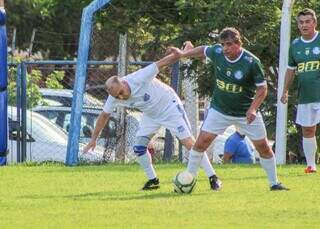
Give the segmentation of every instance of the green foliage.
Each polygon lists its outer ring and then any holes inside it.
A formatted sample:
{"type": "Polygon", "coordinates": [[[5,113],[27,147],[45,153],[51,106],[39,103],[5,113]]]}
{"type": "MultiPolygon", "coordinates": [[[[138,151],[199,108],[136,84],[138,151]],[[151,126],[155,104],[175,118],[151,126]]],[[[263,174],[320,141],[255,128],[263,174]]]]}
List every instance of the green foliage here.
{"type": "MultiPolygon", "coordinates": [[[[32,70],[30,74],[27,72],[27,108],[29,109],[36,106],[40,104],[44,104],[41,94],[39,90],[39,86],[41,83],[43,76],[41,70],[32,70]]],[[[8,98],[8,102],[10,106],[16,106],[16,84],[17,72],[17,68],[13,67],[9,68],[8,75],[9,79],[8,88],[9,95],[8,98]]],[[[59,89],[63,88],[62,84],[58,81],[62,81],[64,77],[64,71],[54,71],[50,74],[49,74],[45,82],[47,88],[59,89]]]]}
{"type": "Polygon", "coordinates": [[[63,79],[65,75],[65,72],[63,71],[53,71],[53,72],[49,74],[46,80],[45,85],[46,83],[46,88],[59,89],[63,89],[63,85],[60,83],[63,79]]]}
{"type": "Polygon", "coordinates": [[[8,73],[8,80],[9,78],[8,85],[8,105],[12,106],[16,106],[16,92],[17,94],[16,87],[16,83],[17,69],[15,68],[9,68],[8,73]]]}
{"type": "MultiPolygon", "coordinates": [[[[243,36],[244,47],[260,58],[265,67],[269,88],[269,94],[263,109],[270,137],[274,138],[275,133],[277,86],[278,73],[272,74],[269,70],[270,66],[276,68],[279,61],[279,37],[282,0],[217,0],[213,1],[205,0],[121,0],[113,0],[111,6],[99,12],[95,18],[94,30],[92,36],[91,58],[97,60],[109,58],[116,60],[118,51],[118,34],[127,32],[129,41],[129,55],[132,60],[155,60],[163,56],[166,48],[170,45],[180,47],[184,41],[189,40],[196,45],[211,44],[217,42],[215,35],[225,27],[237,27],[243,36]]],[[[6,2],[6,6],[9,16],[8,25],[17,27],[17,44],[21,49],[29,46],[32,28],[37,28],[36,41],[40,41],[33,49],[49,53],[48,58],[70,59],[75,57],[82,10],[91,0],[15,0],[6,2]]],[[[191,66],[195,79],[199,85],[198,90],[201,95],[211,95],[214,76],[209,72],[207,67],[200,61],[194,61],[191,66]]],[[[308,7],[315,9],[320,15],[320,0],[301,0],[295,2],[292,20],[292,38],[298,36],[294,15],[303,8],[308,7]]],[[[296,95],[293,95],[289,103],[288,116],[288,124],[290,128],[295,127],[294,120],[296,95]]],[[[290,147],[300,142],[299,130],[289,145],[290,147]]],[[[48,84],[53,87],[59,87],[58,79],[51,79],[48,84]]],[[[296,146],[294,152],[300,151],[296,146]]]]}
{"type": "MultiPolygon", "coordinates": [[[[27,108],[31,108],[37,105],[41,102],[42,97],[40,91],[39,93],[39,89],[38,85],[41,79],[41,72],[38,70],[33,70],[32,69],[31,74],[27,74],[27,108]]],[[[9,82],[8,86],[9,96],[8,101],[9,105],[14,106],[16,106],[17,93],[16,92],[16,87],[17,69],[15,68],[10,68],[8,74],[9,72],[9,82]]]]}
{"type": "Polygon", "coordinates": [[[42,74],[40,70],[32,70],[30,74],[27,73],[27,108],[31,108],[38,105],[41,101],[42,97],[40,92],[39,90],[39,86],[38,86],[42,77],[42,74]]]}
{"type": "MultiPolygon", "coordinates": [[[[32,68],[30,74],[27,70],[27,77],[26,75],[27,83],[27,108],[31,108],[41,104],[45,105],[40,92],[39,89],[40,86],[43,85],[48,88],[58,89],[62,89],[63,85],[60,83],[63,79],[65,75],[65,71],[54,71],[47,75],[44,75],[42,71],[33,69],[32,68]]],[[[9,78],[8,87],[8,93],[9,91],[8,102],[10,106],[16,106],[16,97],[17,93],[16,91],[17,71],[17,67],[10,67],[8,73],[8,80],[9,78]]],[[[37,59],[36,55],[29,56],[28,52],[24,51],[20,51],[12,57],[12,61],[18,65],[22,62],[28,59],[37,59]]]]}
{"type": "Polygon", "coordinates": [[[34,51],[41,51],[45,52],[49,51],[49,56],[53,59],[64,59],[64,57],[73,57],[75,52],[76,52],[82,9],[92,1],[90,0],[34,0],[15,0],[6,2],[6,8],[9,15],[8,20],[8,26],[17,28],[17,46],[21,49],[25,49],[29,47],[32,31],[32,29],[38,29],[36,33],[35,40],[34,51]],[[67,43],[68,45],[63,45],[67,43]]]}

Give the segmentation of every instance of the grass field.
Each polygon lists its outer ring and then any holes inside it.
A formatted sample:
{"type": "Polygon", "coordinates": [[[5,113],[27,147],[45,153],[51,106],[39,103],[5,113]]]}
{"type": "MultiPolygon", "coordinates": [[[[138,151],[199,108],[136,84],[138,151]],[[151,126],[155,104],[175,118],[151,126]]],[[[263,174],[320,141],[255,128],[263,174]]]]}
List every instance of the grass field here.
{"type": "Polygon", "coordinates": [[[15,228],[165,228],[169,229],[174,228],[319,228],[320,204],[320,174],[311,174],[307,175],[303,173],[303,166],[284,166],[278,168],[280,180],[292,189],[287,192],[270,192],[267,183],[264,173],[259,166],[248,166],[222,165],[216,166],[216,170],[223,182],[224,188],[219,192],[210,191],[207,179],[201,170],[195,191],[190,195],[180,195],[172,192],[171,178],[180,170],[184,169],[184,165],[172,164],[162,164],[156,166],[161,182],[160,190],[145,192],[139,191],[145,180],[144,176],[138,165],[117,165],[66,167],[59,165],[24,166],[0,167],[0,229],[15,228]]]}

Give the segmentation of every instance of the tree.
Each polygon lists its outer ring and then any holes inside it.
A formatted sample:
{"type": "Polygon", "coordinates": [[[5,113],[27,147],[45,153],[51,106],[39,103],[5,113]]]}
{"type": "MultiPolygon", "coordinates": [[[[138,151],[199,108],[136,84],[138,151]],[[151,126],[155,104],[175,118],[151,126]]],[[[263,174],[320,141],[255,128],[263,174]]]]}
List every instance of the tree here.
{"type": "Polygon", "coordinates": [[[61,59],[74,57],[78,46],[77,42],[79,34],[82,9],[92,1],[88,0],[70,0],[66,1],[62,0],[16,0],[7,2],[6,7],[9,15],[8,20],[8,26],[13,26],[17,28],[17,46],[22,49],[26,49],[29,47],[32,30],[37,28],[34,50],[36,51],[49,52],[48,58],[55,59],[61,59]]]}
{"type": "MultiPolygon", "coordinates": [[[[181,46],[184,40],[191,40],[195,45],[210,44],[217,41],[215,36],[223,27],[230,26],[238,28],[243,36],[244,46],[258,56],[265,67],[269,88],[269,95],[266,101],[264,111],[266,117],[270,135],[274,136],[275,125],[277,82],[277,74],[270,71],[269,66],[276,70],[279,60],[279,37],[282,1],[278,0],[187,0],[114,0],[108,8],[99,12],[95,18],[90,57],[97,60],[109,58],[115,61],[118,51],[118,33],[128,32],[129,40],[129,56],[134,60],[154,60],[162,56],[166,47],[170,45],[181,46]]],[[[35,50],[49,51],[49,58],[71,58],[76,57],[77,43],[82,9],[92,1],[90,0],[17,0],[6,3],[9,16],[8,24],[17,27],[18,35],[18,46],[24,48],[28,47],[32,28],[38,28],[35,50]]],[[[200,61],[194,61],[192,67],[196,72],[196,79],[199,85],[198,91],[203,95],[212,93],[211,83],[215,78],[200,61]]],[[[295,3],[293,15],[305,7],[314,8],[320,15],[320,2],[316,0],[302,0],[295,3]]],[[[289,104],[289,130],[294,129],[294,104],[297,98],[293,96],[289,104]]],[[[296,22],[292,17],[292,37],[297,37],[296,22]]]]}

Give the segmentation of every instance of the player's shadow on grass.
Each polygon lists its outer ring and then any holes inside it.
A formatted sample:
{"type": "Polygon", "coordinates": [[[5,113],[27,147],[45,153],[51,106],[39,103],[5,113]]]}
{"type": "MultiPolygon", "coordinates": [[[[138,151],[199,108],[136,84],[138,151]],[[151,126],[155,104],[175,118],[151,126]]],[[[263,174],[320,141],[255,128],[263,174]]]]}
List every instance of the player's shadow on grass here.
{"type": "MultiPolygon", "coordinates": [[[[111,200],[118,201],[126,201],[135,200],[160,199],[165,198],[163,199],[173,198],[177,198],[182,197],[187,195],[180,195],[176,193],[172,192],[165,192],[149,191],[146,193],[142,193],[136,194],[138,193],[123,194],[119,195],[119,193],[113,192],[92,193],[87,193],[79,195],[75,195],[65,196],[68,198],[72,198],[78,200],[86,200],[84,201],[93,200],[100,200],[113,201],[111,200]],[[97,198],[94,197],[99,197],[97,198]]],[[[195,194],[198,195],[200,194],[195,194]]]]}
{"type": "Polygon", "coordinates": [[[227,180],[231,181],[232,180],[237,180],[235,181],[242,180],[255,180],[266,179],[266,176],[262,175],[258,175],[254,176],[240,177],[231,177],[231,178],[229,177],[225,179],[222,177],[224,176],[218,177],[221,178],[222,181],[227,180]]]}
{"type": "MultiPolygon", "coordinates": [[[[106,201],[125,201],[136,200],[159,199],[166,198],[164,199],[173,198],[185,197],[189,194],[179,194],[172,192],[161,192],[157,191],[142,191],[138,193],[137,192],[131,193],[122,193],[111,191],[86,193],[74,195],[61,195],[63,196],[55,195],[24,195],[19,198],[26,199],[34,199],[32,200],[41,199],[66,199],[80,201],[97,201],[97,200],[101,201],[105,200],[106,201]]],[[[192,196],[199,195],[203,195],[203,193],[193,193],[192,196]]]]}

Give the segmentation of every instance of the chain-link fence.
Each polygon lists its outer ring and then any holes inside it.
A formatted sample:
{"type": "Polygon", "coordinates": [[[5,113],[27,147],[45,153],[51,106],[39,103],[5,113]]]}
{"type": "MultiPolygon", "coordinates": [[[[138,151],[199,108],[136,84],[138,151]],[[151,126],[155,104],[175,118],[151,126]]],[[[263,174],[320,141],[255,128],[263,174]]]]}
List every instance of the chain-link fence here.
{"type": "MultiPolygon", "coordinates": [[[[10,138],[9,151],[10,149],[9,162],[11,163],[24,161],[57,161],[64,162],[66,157],[68,134],[71,116],[71,109],[73,94],[73,88],[76,64],[72,61],[40,61],[36,62],[25,62],[15,65],[10,65],[9,74],[9,124],[10,128],[9,133],[10,138]]],[[[107,78],[115,74],[116,62],[91,62],[88,71],[88,76],[86,84],[86,90],[84,96],[81,120],[80,141],[80,151],[89,141],[98,117],[102,110],[107,94],[104,88],[104,83],[107,78]]],[[[115,161],[115,150],[120,137],[117,133],[117,129],[120,126],[117,120],[116,114],[114,114],[102,132],[98,141],[98,145],[95,152],[97,154],[94,160],[103,161],[115,161]]],[[[132,149],[135,133],[137,132],[139,120],[141,119],[141,112],[134,110],[126,110],[125,133],[125,144],[126,162],[133,161],[135,157],[132,149]]],[[[164,147],[164,131],[161,132],[154,141],[155,152],[160,155],[163,155],[164,147]]],[[[133,71],[147,64],[134,62],[130,65],[130,71],[133,71]]],[[[160,160],[163,156],[155,156],[160,160]]]]}
{"type": "MultiPolygon", "coordinates": [[[[10,76],[9,96],[10,104],[16,115],[17,123],[17,157],[16,161],[33,160],[39,161],[50,160],[65,162],[68,140],[68,132],[71,125],[72,102],[75,89],[76,61],[35,61],[23,62],[13,67],[10,76]]],[[[160,56],[153,47],[161,43],[157,39],[156,28],[146,28],[140,35],[148,37],[143,44],[138,36],[129,36],[141,32],[134,29],[127,31],[127,44],[121,41],[119,34],[104,29],[104,25],[100,23],[94,23],[91,35],[91,41],[88,56],[89,62],[87,66],[85,87],[80,128],[79,144],[80,154],[83,147],[89,141],[98,116],[102,110],[103,104],[107,98],[107,94],[104,88],[104,84],[108,77],[118,74],[122,75],[133,72],[149,63],[140,61],[143,59],[153,59],[160,56]],[[124,70],[119,68],[124,64],[124,70]],[[146,47],[148,51],[143,53],[146,47]]],[[[118,159],[126,161],[134,160],[132,149],[134,138],[142,112],[134,110],[126,110],[120,113],[115,113],[101,133],[96,151],[100,155],[96,159],[110,161],[118,159]],[[123,158],[117,151],[118,147],[122,149],[123,158]],[[125,117],[122,122],[120,117],[125,117]]],[[[76,50],[79,34],[59,34],[39,29],[31,31],[30,44],[26,52],[20,55],[21,59],[46,59],[46,56],[61,58],[58,54],[60,49],[70,49],[68,59],[79,55],[76,50]],[[52,42],[57,45],[57,55],[52,53],[48,54],[44,49],[46,45],[42,40],[44,33],[50,33],[52,37],[52,42]],[[41,50],[41,55],[36,54],[41,50]]],[[[179,67],[178,63],[173,73],[170,68],[160,74],[158,78],[175,88],[178,94],[182,95],[181,87],[185,87],[186,91],[183,98],[186,104],[186,109],[193,129],[197,130],[199,126],[198,117],[198,104],[197,95],[193,93],[194,85],[189,82],[188,86],[182,86],[179,67]]],[[[152,143],[155,148],[155,158],[168,161],[178,158],[178,145],[166,131],[162,129],[152,143]]],[[[15,54],[15,28],[9,28],[9,42],[11,54],[15,54]]],[[[111,7],[108,11],[117,10],[111,7]]],[[[165,42],[160,45],[165,46],[165,42]]]]}
{"type": "MultiPolygon", "coordinates": [[[[39,61],[37,62],[26,62],[18,64],[10,64],[9,71],[9,84],[8,88],[9,98],[9,162],[20,162],[25,160],[38,161],[44,161],[51,160],[64,162],[66,157],[68,134],[71,118],[73,91],[76,63],[72,61],[39,61]]],[[[81,150],[89,141],[97,119],[102,110],[103,105],[108,95],[104,88],[104,83],[109,76],[116,74],[116,62],[90,62],[83,103],[80,134],[80,159],[81,157],[81,150]]],[[[199,98],[195,91],[196,85],[189,77],[181,77],[184,79],[179,82],[181,89],[179,94],[185,104],[185,108],[192,127],[193,135],[197,136],[199,129],[204,117],[205,109],[209,103],[199,98]]],[[[89,160],[113,162],[116,158],[116,150],[120,137],[117,131],[120,126],[116,113],[111,116],[110,120],[101,133],[96,150],[97,155],[89,160]]],[[[174,144],[166,142],[166,130],[161,130],[151,144],[154,148],[156,161],[161,160],[168,160],[181,159],[185,150],[179,150],[177,140],[174,140],[174,144]],[[169,154],[165,155],[165,150],[170,150],[169,154]]],[[[125,137],[125,162],[134,161],[135,157],[132,148],[142,113],[136,110],[126,110],[126,118],[124,127],[125,137]]],[[[208,149],[208,157],[218,163],[219,157],[223,152],[223,137],[217,144],[208,149]]],[[[147,63],[132,62],[128,67],[128,72],[133,72],[147,63]]]]}

